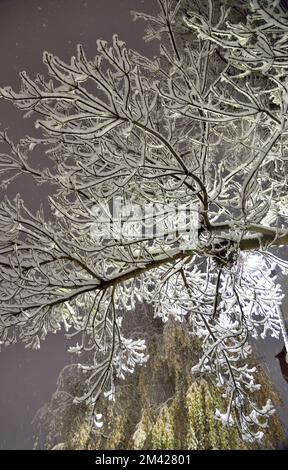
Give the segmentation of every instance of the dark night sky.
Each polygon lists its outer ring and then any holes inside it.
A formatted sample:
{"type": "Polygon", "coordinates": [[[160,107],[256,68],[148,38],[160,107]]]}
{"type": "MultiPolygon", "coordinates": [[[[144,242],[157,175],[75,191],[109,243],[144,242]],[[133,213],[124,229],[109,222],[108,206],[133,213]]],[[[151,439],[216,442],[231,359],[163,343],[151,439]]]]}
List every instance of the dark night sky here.
{"type": "MultiPolygon", "coordinates": [[[[132,48],[151,56],[158,52],[153,43],[146,44],[142,41],[143,31],[143,23],[133,22],[128,11],[133,10],[152,12],[156,7],[156,0],[0,0],[0,57],[1,63],[0,86],[10,85],[17,90],[19,86],[18,72],[25,70],[33,77],[39,72],[45,73],[45,67],[42,63],[42,52],[48,50],[66,61],[75,53],[77,43],[82,43],[88,56],[93,57],[96,53],[96,39],[101,38],[109,40],[115,32],[132,48]]],[[[1,351],[0,356],[0,449],[31,449],[33,445],[33,429],[31,422],[40,405],[49,399],[55,388],[57,377],[62,367],[73,359],[66,351],[68,343],[64,336],[60,333],[56,335],[51,334],[38,351],[26,350],[22,344],[15,345],[1,351]]],[[[8,134],[14,141],[33,132],[33,120],[23,120],[22,114],[6,102],[0,100],[0,126],[8,129],[8,134]]],[[[270,372],[270,376],[278,386],[285,401],[286,410],[282,414],[282,418],[288,423],[288,388],[279,371],[278,365],[274,357],[282,348],[282,342],[270,340],[265,344],[260,345],[260,353],[270,372]]],[[[47,195],[50,189],[46,186],[38,187],[28,178],[19,178],[16,185],[7,189],[7,193],[10,197],[19,192],[29,208],[38,208],[41,201],[47,209],[47,195]]]]}
{"type": "MultiPolygon", "coordinates": [[[[76,44],[81,43],[84,47],[88,57],[93,57],[96,53],[96,39],[101,38],[109,40],[115,32],[132,48],[150,55],[156,54],[152,44],[145,44],[142,40],[144,23],[133,22],[129,12],[135,10],[151,12],[156,8],[156,0],[4,0],[0,0],[0,59],[1,63],[0,86],[10,85],[17,90],[20,84],[18,73],[25,69],[33,78],[38,72],[44,73],[46,69],[42,62],[43,51],[47,50],[66,60],[76,53],[76,44]]],[[[73,359],[67,352],[67,341],[60,332],[56,335],[51,334],[42,345],[40,351],[26,350],[23,344],[14,345],[2,350],[0,354],[0,449],[28,449],[33,447],[33,430],[31,422],[40,405],[49,399],[55,388],[57,377],[62,367],[73,359]]],[[[16,110],[12,105],[2,100],[0,104],[0,120],[1,128],[8,128],[8,134],[14,141],[33,132],[33,120],[23,120],[21,112],[16,110]]],[[[19,178],[16,185],[7,189],[7,193],[10,197],[20,192],[29,208],[38,208],[40,201],[47,207],[47,196],[49,188],[43,186],[39,188],[28,178],[19,178]]]]}

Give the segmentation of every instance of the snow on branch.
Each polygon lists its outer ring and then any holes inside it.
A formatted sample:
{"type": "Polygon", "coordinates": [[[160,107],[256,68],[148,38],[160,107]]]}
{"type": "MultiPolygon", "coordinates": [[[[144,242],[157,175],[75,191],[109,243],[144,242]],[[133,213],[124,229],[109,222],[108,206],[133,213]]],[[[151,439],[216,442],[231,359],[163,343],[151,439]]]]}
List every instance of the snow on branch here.
{"type": "Polygon", "coordinates": [[[20,74],[22,88],[17,92],[8,87],[0,89],[0,97],[11,101],[28,116],[35,119],[39,137],[26,137],[17,145],[11,142],[6,131],[1,133],[0,173],[5,188],[21,174],[30,174],[39,184],[46,183],[52,188],[49,200],[52,213],[50,219],[41,209],[34,215],[18,195],[14,200],[5,199],[0,206],[0,331],[1,345],[21,340],[37,349],[48,332],[63,328],[78,341],[72,352],[93,351],[93,363],[80,365],[86,378],[87,389],[83,397],[76,398],[92,405],[98,417],[97,404],[102,391],[109,399],[117,399],[117,383],[148,360],[143,338],[127,338],[123,331],[126,310],[137,310],[138,302],[151,303],[156,316],[167,322],[170,318],[186,323],[192,334],[202,338],[203,354],[193,373],[212,373],[227,399],[227,410],[215,410],[217,418],[228,424],[235,425],[246,440],[260,439],[272,409],[271,401],[260,405],[255,397],[258,387],[254,379],[254,370],[247,367],[246,360],[251,351],[248,338],[270,335],[278,338],[281,333],[280,307],[283,295],[275,276],[275,265],[283,269],[285,262],[273,256],[272,247],[288,245],[287,208],[287,108],[288,104],[287,51],[288,23],[279,3],[252,1],[248,12],[244,7],[226,9],[220,0],[209,0],[196,8],[190,2],[159,0],[159,13],[156,17],[139,12],[133,16],[148,23],[147,40],[159,40],[159,57],[151,59],[131,50],[114,34],[111,44],[98,39],[96,58],[88,59],[81,45],[69,64],[45,51],[43,58],[50,79],[39,75],[33,80],[24,72],[20,74]],[[35,168],[30,152],[46,152],[51,163],[44,172],[35,168]],[[256,260],[252,268],[249,259],[254,249],[256,260]]]}

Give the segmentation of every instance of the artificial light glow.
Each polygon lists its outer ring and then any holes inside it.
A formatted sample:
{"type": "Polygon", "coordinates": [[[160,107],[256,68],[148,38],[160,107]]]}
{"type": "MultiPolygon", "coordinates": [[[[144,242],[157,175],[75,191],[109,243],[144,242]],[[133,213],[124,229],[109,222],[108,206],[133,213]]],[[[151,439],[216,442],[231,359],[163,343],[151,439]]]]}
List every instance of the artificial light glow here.
{"type": "Polygon", "coordinates": [[[253,269],[259,268],[263,263],[262,262],[261,258],[256,254],[249,254],[249,255],[245,257],[245,264],[248,268],[253,269]]]}

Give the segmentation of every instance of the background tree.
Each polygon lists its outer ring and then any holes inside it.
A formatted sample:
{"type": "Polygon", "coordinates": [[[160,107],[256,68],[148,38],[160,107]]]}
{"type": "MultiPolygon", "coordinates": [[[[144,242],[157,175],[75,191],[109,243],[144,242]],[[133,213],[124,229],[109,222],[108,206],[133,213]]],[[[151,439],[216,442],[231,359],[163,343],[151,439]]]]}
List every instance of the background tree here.
{"type": "Polygon", "coordinates": [[[21,339],[37,349],[47,333],[64,327],[79,339],[73,352],[91,351],[92,363],[81,365],[87,389],[79,400],[91,405],[95,429],[103,425],[96,408],[101,392],[115,400],[117,383],[147,360],[144,340],[125,336],[121,324],[127,310],[134,309],[136,300],[151,303],[156,317],[187,322],[192,335],[201,339],[203,353],[193,371],[214,374],[215,384],[222,389],[228,404],[226,410],[216,408],[216,417],[224,423],[236,426],[244,439],[250,441],[262,438],[266,418],[274,412],[271,401],[259,404],[252,393],[260,389],[255,380],[255,368],[248,366],[249,336],[283,334],[287,349],[288,343],[280,308],[283,295],[275,277],[276,265],[286,273],[287,265],[268,248],[288,244],[287,223],[287,19],[279,2],[240,2],[236,10],[227,8],[227,2],[207,1],[201,5],[189,2],[189,12],[182,1],[159,0],[159,13],[156,18],[142,13],[133,15],[148,21],[147,39],[159,39],[161,54],[152,61],[129,49],[114,35],[112,47],[102,40],[97,41],[98,56],[89,61],[80,45],[69,65],[45,51],[44,58],[51,79],[47,82],[40,74],[32,81],[24,71],[21,75],[22,87],[18,93],[9,88],[1,89],[1,96],[12,101],[29,116],[37,116],[36,126],[40,132],[38,138],[26,138],[16,145],[2,132],[2,140],[7,149],[1,153],[0,166],[5,186],[20,173],[29,171],[39,183],[53,184],[53,196],[49,199],[54,215],[48,220],[42,210],[32,215],[19,196],[13,201],[6,199],[0,206],[1,246],[1,341],[7,345],[21,339]],[[185,212],[192,207],[199,212],[198,239],[191,229],[193,219],[191,211],[183,222],[178,212],[172,219],[166,209],[180,205],[185,212]],[[120,200],[124,207],[108,235],[101,227],[114,216],[110,211],[112,202],[120,200]],[[36,150],[50,156],[44,173],[35,168],[28,155],[36,150]],[[130,222],[136,202],[141,209],[130,222]]]}
{"type": "MultiPolygon", "coordinates": [[[[49,401],[39,410],[35,421],[38,427],[39,441],[45,436],[45,448],[80,449],[203,449],[251,449],[280,448],[284,443],[284,436],[281,424],[276,415],[272,417],[261,444],[244,443],[234,427],[228,427],[215,420],[215,408],[224,408],[226,404],[221,392],[209,377],[198,379],[191,374],[191,361],[196,362],[201,354],[201,341],[196,339],[192,342],[187,324],[170,320],[164,324],[151,318],[151,311],[144,305],[138,305],[136,316],[134,311],[127,315],[125,327],[129,329],[130,335],[139,335],[146,340],[150,356],[146,366],[138,369],[128,380],[118,385],[118,397],[115,402],[103,399],[98,405],[108,425],[94,433],[90,433],[89,419],[90,411],[89,406],[73,404],[73,397],[83,393],[83,380],[76,366],[72,365],[64,369],[59,378],[57,390],[49,401]]],[[[257,379],[261,385],[257,398],[258,402],[264,401],[271,397],[275,405],[280,405],[279,399],[255,354],[251,356],[249,366],[257,366],[257,379]]]]}

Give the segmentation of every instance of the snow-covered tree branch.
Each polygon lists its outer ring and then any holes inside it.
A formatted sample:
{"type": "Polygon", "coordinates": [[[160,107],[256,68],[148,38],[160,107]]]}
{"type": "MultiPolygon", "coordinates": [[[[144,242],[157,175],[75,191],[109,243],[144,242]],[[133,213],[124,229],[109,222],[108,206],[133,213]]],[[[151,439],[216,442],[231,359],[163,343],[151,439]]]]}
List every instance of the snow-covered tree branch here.
{"type": "Polygon", "coordinates": [[[288,19],[279,2],[237,2],[237,9],[228,7],[224,0],[208,0],[199,7],[197,2],[158,0],[159,12],[156,17],[134,12],[134,18],[147,21],[146,40],[159,40],[159,56],[151,60],[130,49],[115,35],[111,44],[98,39],[96,58],[88,59],[81,45],[69,64],[45,51],[43,60],[48,69],[49,81],[39,74],[34,80],[22,72],[20,92],[16,92],[9,87],[0,89],[0,97],[11,101],[28,116],[36,119],[39,137],[26,137],[17,145],[11,142],[6,132],[1,133],[0,171],[4,188],[21,174],[28,172],[39,184],[50,184],[52,217],[48,217],[41,209],[35,216],[18,196],[15,200],[5,199],[0,206],[0,262],[1,342],[7,344],[22,340],[37,348],[48,332],[65,327],[78,341],[72,352],[94,351],[94,363],[81,365],[87,385],[87,393],[78,399],[91,403],[97,412],[97,399],[102,392],[113,400],[117,394],[117,381],[148,360],[144,340],[126,338],[120,328],[126,310],[137,309],[137,302],[152,303],[156,317],[186,321],[193,335],[202,338],[203,356],[192,371],[213,373],[227,400],[227,410],[215,410],[217,417],[229,425],[235,425],[246,440],[260,439],[268,417],[274,411],[270,400],[260,408],[251,398],[251,390],[257,391],[252,369],[244,363],[250,353],[249,337],[272,335],[278,338],[283,328],[280,307],[283,295],[276,278],[276,266],[286,273],[288,264],[274,255],[273,246],[288,246],[287,148],[288,64],[287,57],[288,19]],[[172,218],[167,215],[167,207],[193,208],[199,216],[191,234],[192,214],[188,213],[181,230],[175,230],[178,208],[172,218]],[[45,152],[51,161],[44,172],[35,168],[29,154],[45,152]],[[111,209],[115,201],[121,201],[120,223],[111,209]],[[123,227],[129,223],[139,235],[127,236],[123,227]]]}

